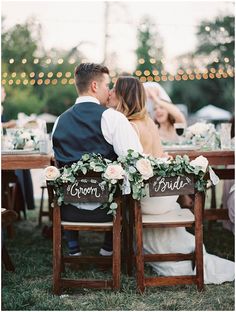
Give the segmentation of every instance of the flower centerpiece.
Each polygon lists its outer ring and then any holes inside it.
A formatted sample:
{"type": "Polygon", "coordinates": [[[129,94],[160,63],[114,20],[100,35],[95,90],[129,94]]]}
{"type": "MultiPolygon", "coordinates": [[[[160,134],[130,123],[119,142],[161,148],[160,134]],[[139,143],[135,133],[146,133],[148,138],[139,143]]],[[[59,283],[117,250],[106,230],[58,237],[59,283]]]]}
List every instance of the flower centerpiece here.
{"type": "Polygon", "coordinates": [[[84,154],[80,160],[74,163],[70,166],[65,166],[60,169],[53,166],[50,166],[45,169],[45,176],[50,185],[54,185],[58,200],[58,204],[60,205],[64,202],[66,204],[64,197],[63,186],[66,184],[75,182],[79,174],[83,174],[85,175],[90,171],[101,173],[102,183],[105,186],[107,186],[109,193],[108,201],[102,205],[102,208],[108,208],[108,214],[112,214],[115,215],[116,211],[117,205],[114,201],[114,196],[119,187],[121,183],[117,183],[121,180],[123,181],[124,175],[124,171],[121,165],[115,161],[113,162],[110,160],[103,158],[101,155],[92,153],[94,154],[84,154]]]}
{"type": "Polygon", "coordinates": [[[39,142],[42,134],[40,130],[38,129],[18,128],[14,128],[10,129],[7,129],[7,135],[4,144],[5,149],[14,150],[39,150],[39,142]]]}
{"type": "Polygon", "coordinates": [[[215,128],[214,124],[210,123],[207,123],[197,122],[186,129],[185,135],[186,141],[190,142],[196,145],[206,146],[214,148],[215,147],[220,144],[219,143],[219,135],[215,128]]]}

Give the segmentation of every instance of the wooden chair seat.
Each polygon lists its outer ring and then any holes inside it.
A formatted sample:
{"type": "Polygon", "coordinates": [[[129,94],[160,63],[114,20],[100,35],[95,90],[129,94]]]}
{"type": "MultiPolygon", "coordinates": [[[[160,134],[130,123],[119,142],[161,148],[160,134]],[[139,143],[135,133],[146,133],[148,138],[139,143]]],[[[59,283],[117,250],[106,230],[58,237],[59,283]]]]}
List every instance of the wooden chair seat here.
{"type": "Polygon", "coordinates": [[[113,226],[113,222],[98,223],[82,222],[72,222],[62,221],[61,224],[66,230],[67,227],[76,226],[77,228],[81,227],[81,229],[91,227],[93,229],[97,228],[97,230],[99,230],[104,227],[105,228],[108,230],[111,230],[113,226]]]}
{"type": "Polygon", "coordinates": [[[174,226],[177,222],[181,227],[181,223],[194,223],[194,214],[188,209],[183,209],[179,210],[176,210],[170,211],[164,214],[156,215],[142,214],[142,219],[143,227],[148,226],[149,228],[152,223],[156,227],[158,227],[158,224],[164,225],[167,224],[174,224],[174,226]]]}

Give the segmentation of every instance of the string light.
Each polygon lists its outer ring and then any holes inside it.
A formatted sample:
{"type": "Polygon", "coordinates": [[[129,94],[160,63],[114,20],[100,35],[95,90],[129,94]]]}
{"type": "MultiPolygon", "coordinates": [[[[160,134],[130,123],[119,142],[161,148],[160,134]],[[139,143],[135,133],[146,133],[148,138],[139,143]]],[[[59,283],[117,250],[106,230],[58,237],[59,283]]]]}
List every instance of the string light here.
{"type": "Polygon", "coordinates": [[[6,84],[6,80],[4,79],[1,81],[2,85],[5,85],[6,84]]]}
{"type": "Polygon", "coordinates": [[[14,72],[10,75],[14,78],[16,77],[16,72],[14,72]]]}
{"type": "Polygon", "coordinates": [[[160,77],[159,76],[155,76],[154,79],[157,83],[158,82],[160,81],[160,77]]]}
{"type": "Polygon", "coordinates": [[[41,78],[44,77],[44,73],[42,72],[41,71],[38,75],[40,79],[41,78]]]}
{"type": "Polygon", "coordinates": [[[56,85],[58,81],[57,79],[53,79],[52,82],[53,85],[56,85]]]}
{"type": "Polygon", "coordinates": [[[45,79],[44,83],[45,85],[49,85],[50,83],[50,79],[45,79]]]}
{"type": "Polygon", "coordinates": [[[48,79],[49,78],[53,77],[53,72],[49,72],[47,75],[48,79]]]}
{"type": "Polygon", "coordinates": [[[152,76],[148,76],[147,78],[147,82],[148,81],[152,82],[153,81],[153,77],[152,76]]]}
{"type": "Polygon", "coordinates": [[[8,74],[6,73],[8,72],[4,72],[3,75],[4,78],[6,78],[8,74]]]}
{"type": "Polygon", "coordinates": [[[12,85],[14,82],[11,78],[8,82],[9,85],[12,85]]]}
{"type": "Polygon", "coordinates": [[[21,75],[22,78],[26,77],[26,73],[24,72],[22,72],[21,75]]]}
{"type": "Polygon", "coordinates": [[[33,79],[31,79],[30,82],[31,85],[34,85],[35,84],[35,80],[33,79]]]}
{"type": "Polygon", "coordinates": [[[155,64],[156,63],[156,59],[152,58],[150,58],[150,62],[151,64],[155,64]]]}
{"type": "Polygon", "coordinates": [[[61,78],[62,76],[62,72],[58,72],[56,76],[58,77],[56,78],[61,78]]]}
{"type": "Polygon", "coordinates": [[[24,85],[27,85],[28,83],[28,79],[24,79],[23,82],[24,85]]]}
{"type": "Polygon", "coordinates": [[[33,72],[32,71],[29,75],[31,79],[32,78],[35,77],[35,73],[33,72]]]}
{"type": "Polygon", "coordinates": [[[14,59],[13,58],[9,60],[9,63],[12,64],[14,63],[14,59]]]}
{"type": "Polygon", "coordinates": [[[159,71],[157,70],[153,70],[152,73],[154,76],[158,75],[159,73],[159,71]]]}
{"type": "Polygon", "coordinates": [[[37,58],[36,59],[35,58],[33,62],[35,63],[33,64],[38,64],[39,63],[39,59],[37,58]]]}
{"type": "Polygon", "coordinates": [[[74,64],[75,62],[75,58],[74,60],[73,58],[69,60],[69,64],[74,64]]]}
{"type": "Polygon", "coordinates": [[[144,73],[145,76],[149,76],[150,75],[150,71],[149,70],[145,70],[144,73]]]}
{"type": "Polygon", "coordinates": [[[49,57],[46,61],[46,64],[50,64],[52,61],[49,57]]]}
{"type": "Polygon", "coordinates": [[[139,64],[144,64],[145,62],[146,61],[142,58],[138,60],[139,64]]]}
{"type": "Polygon", "coordinates": [[[26,64],[27,63],[27,59],[23,58],[25,59],[22,59],[22,64],[26,64]]]}
{"type": "Polygon", "coordinates": [[[205,29],[207,32],[210,32],[211,28],[208,26],[206,26],[205,29]]]}
{"type": "Polygon", "coordinates": [[[142,72],[140,70],[136,70],[135,75],[139,77],[140,75],[141,77],[142,72]]]}
{"type": "Polygon", "coordinates": [[[22,80],[18,79],[15,81],[16,85],[18,85],[22,82],[20,81],[22,80]]]}
{"type": "Polygon", "coordinates": [[[61,58],[59,59],[58,60],[58,64],[61,64],[65,61],[61,58]]]}

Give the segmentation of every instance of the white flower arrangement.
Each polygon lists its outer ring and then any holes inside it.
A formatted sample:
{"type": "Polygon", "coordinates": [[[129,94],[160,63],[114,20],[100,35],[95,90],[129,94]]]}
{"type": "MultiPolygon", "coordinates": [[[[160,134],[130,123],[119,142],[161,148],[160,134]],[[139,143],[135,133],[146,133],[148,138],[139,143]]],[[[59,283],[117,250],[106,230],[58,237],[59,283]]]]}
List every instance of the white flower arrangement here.
{"type": "Polygon", "coordinates": [[[219,143],[219,134],[216,130],[214,124],[210,123],[206,123],[198,122],[186,128],[185,137],[186,141],[190,142],[196,145],[209,146],[215,147],[220,144],[219,143]]]}
{"type": "Polygon", "coordinates": [[[13,128],[11,129],[7,129],[7,139],[4,145],[6,149],[16,150],[20,149],[21,150],[29,150],[27,149],[34,150],[39,150],[39,142],[42,135],[42,132],[38,129],[17,128],[13,128]]]}
{"type": "Polygon", "coordinates": [[[155,158],[151,156],[141,154],[132,150],[129,150],[126,156],[119,156],[117,160],[113,162],[107,159],[103,159],[101,155],[91,154],[84,154],[80,160],[69,167],[66,166],[58,170],[56,167],[50,166],[45,169],[45,176],[49,183],[54,185],[58,198],[58,204],[60,205],[64,202],[63,187],[64,184],[75,183],[77,175],[83,173],[84,175],[89,171],[100,172],[103,180],[107,185],[109,190],[109,200],[102,206],[109,208],[108,213],[115,215],[117,206],[114,202],[114,196],[118,188],[123,190],[123,194],[132,193],[132,197],[135,199],[140,199],[146,195],[145,186],[147,180],[153,176],[169,177],[193,174],[195,178],[195,188],[199,191],[205,191],[207,182],[205,175],[209,170],[209,172],[214,184],[218,183],[219,180],[209,165],[206,157],[200,156],[190,162],[188,155],[181,156],[177,155],[175,159],[159,158],[155,158]]]}

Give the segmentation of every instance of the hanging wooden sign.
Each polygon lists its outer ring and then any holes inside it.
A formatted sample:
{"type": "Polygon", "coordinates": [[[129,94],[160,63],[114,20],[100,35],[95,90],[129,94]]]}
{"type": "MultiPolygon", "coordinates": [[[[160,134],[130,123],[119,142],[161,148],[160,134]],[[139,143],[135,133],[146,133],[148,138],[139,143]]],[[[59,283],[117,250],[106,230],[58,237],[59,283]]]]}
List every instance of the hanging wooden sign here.
{"type": "Polygon", "coordinates": [[[75,182],[64,186],[64,201],[67,202],[104,202],[108,201],[108,198],[109,194],[107,185],[104,182],[101,178],[78,178],[75,182]]]}
{"type": "Polygon", "coordinates": [[[183,194],[194,194],[194,180],[193,176],[189,175],[190,176],[183,176],[167,177],[155,176],[149,179],[149,193],[150,197],[161,196],[167,196],[183,194]]]}

